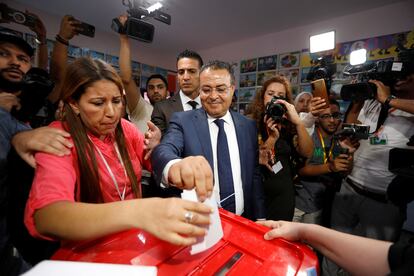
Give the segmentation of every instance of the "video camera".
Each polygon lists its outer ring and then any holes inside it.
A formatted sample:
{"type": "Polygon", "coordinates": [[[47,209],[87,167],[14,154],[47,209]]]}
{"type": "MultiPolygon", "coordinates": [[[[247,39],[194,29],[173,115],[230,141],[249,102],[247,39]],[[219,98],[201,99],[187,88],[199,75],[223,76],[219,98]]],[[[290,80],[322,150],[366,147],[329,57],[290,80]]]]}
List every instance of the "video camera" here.
{"type": "Polygon", "coordinates": [[[117,17],[113,19],[111,27],[114,31],[122,34],[126,34],[130,38],[138,40],[149,43],[152,42],[154,35],[154,26],[144,21],[142,21],[152,17],[155,19],[168,25],[172,24],[171,23],[171,16],[163,12],[158,9],[152,11],[152,10],[141,7],[138,0],[123,0],[123,5],[128,7],[127,13],[129,15],[127,20],[123,26],[117,17]]]}
{"type": "Polygon", "coordinates": [[[271,101],[266,104],[265,111],[265,116],[266,114],[268,118],[272,118],[273,121],[277,122],[281,122],[282,120],[282,116],[286,113],[287,109],[286,108],[283,104],[277,103],[275,102],[279,99],[283,99],[283,98],[275,96],[273,97],[272,97],[271,101]]]}
{"type": "Polygon", "coordinates": [[[367,81],[372,79],[382,81],[386,86],[393,87],[397,81],[406,78],[409,74],[414,73],[414,49],[406,49],[402,46],[399,46],[399,50],[398,61],[388,60],[384,60],[356,65],[349,65],[344,68],[344,75],[357,77],[357,83],[343,85],[340,92],[342,100],[359,100],[374,99],[376,96],[377,86],[367,81]]]}
{"type": "Polygon", "coordinates": [[[334,135],[336,136],[334,137],[340,138],[345,137],[349,137],[357,139],[362,139],[367,140],[370,136],[369,132],[370,128],[368,125],[354,124],[343,123],[342,125],[342,129],[334,135]]]}
{"type": "Polygon", "coordinates": [[[38,19],[35,17],[24,12],[14,9],[10,8],[10,7],[3,3],[0,3],[0,19],[10,21],[15,23],[24,25],[30,28],[36,27],[35,26],[38,19]]]}
{"type": "Polygon", "coordinates": [[[331,85],[332,77],[336,70],[335,64],[333,62],[333,57],[331,56],[322,56],[315,60],[313,60],[313,65],[310,69],[309,73],[307,75],[307,80],[310,81],[314,81],[320,79],[324,79],[327,87],[328,92],[329,90],[331,85]]]}

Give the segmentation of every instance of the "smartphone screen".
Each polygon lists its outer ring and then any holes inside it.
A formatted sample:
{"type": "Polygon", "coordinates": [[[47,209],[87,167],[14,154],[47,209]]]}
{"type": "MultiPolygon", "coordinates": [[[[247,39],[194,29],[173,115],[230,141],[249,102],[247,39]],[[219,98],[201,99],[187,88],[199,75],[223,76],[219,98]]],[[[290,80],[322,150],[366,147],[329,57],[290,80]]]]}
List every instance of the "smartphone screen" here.
{"type": "Polygon", "coordinates": [[[328,108],[329,106],[329,98],[326,86],[325,81],[324,79],[317,79],[319,80],[312,81],[311,84],[313,97],[319,97],[323,99],[325,99],[326,104],[325,108],[328,108]]]}

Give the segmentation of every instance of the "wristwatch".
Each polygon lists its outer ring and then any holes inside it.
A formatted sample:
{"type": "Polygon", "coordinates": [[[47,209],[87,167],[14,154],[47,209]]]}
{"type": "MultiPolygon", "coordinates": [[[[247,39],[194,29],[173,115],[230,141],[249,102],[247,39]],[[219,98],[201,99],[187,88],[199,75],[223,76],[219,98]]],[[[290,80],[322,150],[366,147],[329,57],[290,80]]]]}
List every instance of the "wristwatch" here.
{"type": "Polygon", "coordinates": [[[394,99],[395,99],[397,98],[393,95],[389,95],[385,101],[384,100],[383,106],[388,107],[389,107],[390,101],[394,99]]]}

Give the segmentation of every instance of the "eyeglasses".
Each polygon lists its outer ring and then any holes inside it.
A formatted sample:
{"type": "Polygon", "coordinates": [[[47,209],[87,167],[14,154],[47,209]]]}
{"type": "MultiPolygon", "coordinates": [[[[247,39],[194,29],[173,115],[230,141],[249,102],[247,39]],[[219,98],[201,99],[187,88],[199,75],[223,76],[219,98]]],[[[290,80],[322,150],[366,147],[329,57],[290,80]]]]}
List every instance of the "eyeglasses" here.
{"type": "Polygon", "coordinates": [[[339,113],[328,114],[324,114],[319,116],[319,118],[324,120],[331,119],[331,118],[337,120],[338,120],[342,119],[342,115],[344,114],[337,112],[339,113]]]}
{"type": "Polygon", "coordinates": [[[227,94],[228,90],[229,88],[231,88],[224,85],[221,86],[215,87],[216,88],[212,87],[205,86],[201,88],[201,92],[205,94],[209,94],[213,93],[214,89],[218,94],[222,95],[227,94]]]}

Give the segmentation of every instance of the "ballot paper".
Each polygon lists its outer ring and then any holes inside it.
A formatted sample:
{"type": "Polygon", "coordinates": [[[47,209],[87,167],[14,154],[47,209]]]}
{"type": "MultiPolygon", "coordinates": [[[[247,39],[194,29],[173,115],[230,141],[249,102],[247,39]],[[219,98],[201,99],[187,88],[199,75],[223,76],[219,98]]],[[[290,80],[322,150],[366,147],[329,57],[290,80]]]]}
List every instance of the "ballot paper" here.
{"type": "MultiPolygon", "coordinates": [[[[223,231],[219,214],[217,204],[214,199],[211,197],[203,202],[203,203],[211,207],[214,211],[210,215],[210,220],[211,224],[206,227],[207,231],[207,235],[204,236],[197,239],[197,243],[193,245],[190,252],[192,256],[193,255],[202,252],[210,248],[216,244],[223,236],[223,231]]],[[[194,189],[192,190],[184,190],[181,195],[182,199],[193,201],[198,201],[196,193],[194,189]]]]}

